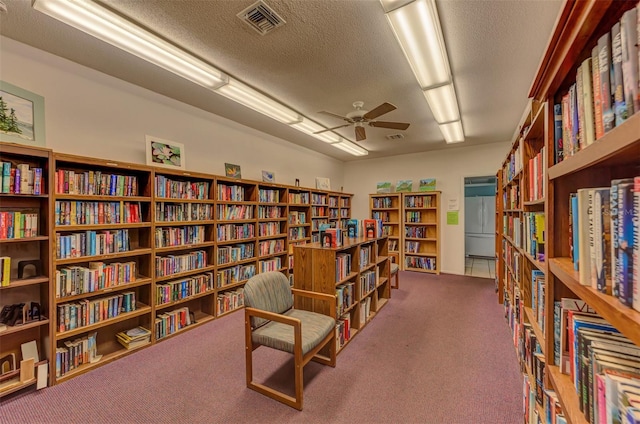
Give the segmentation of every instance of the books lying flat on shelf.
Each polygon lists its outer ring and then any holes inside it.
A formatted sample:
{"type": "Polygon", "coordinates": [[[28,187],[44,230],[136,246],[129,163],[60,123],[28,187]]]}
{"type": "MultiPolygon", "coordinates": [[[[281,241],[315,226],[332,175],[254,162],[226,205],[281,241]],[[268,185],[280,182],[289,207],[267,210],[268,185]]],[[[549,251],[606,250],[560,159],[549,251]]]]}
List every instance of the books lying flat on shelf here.
{"type": "Polygon", "coordinates": [[[134,348],[150,343],[151,339],[151,332],[143,327],[140,326],[135,328],[122,332],[117,333],[116,335],[118,342],[128,349],[134,348]]]}

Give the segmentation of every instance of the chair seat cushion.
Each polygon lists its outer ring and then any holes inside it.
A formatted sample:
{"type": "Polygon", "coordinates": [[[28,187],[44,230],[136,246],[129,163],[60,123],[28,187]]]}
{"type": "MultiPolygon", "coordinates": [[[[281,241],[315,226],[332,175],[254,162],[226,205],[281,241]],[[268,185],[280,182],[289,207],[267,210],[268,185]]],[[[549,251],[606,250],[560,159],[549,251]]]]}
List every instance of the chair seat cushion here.
{"type": "MultiPolygon", "coordinates": [[[[303,356],[312,349],[335,328],[335,320],[328,316],[321,314],[303,310],[291,309],[283,314],[298,319],[301,321],[302,345],[303,356]]],[[[276,349],[292,353],[294,352],[294,329],[291,325],[270,321],[270,322],[252,332],[252,338],[253,342],[276,349]]]]}
{"type": "Polygon", "coordinates": [[[390,271],[392,275],[398,272],[399,268],[399,265],[395,263],[391,263],[391,266],[390,271]]]}

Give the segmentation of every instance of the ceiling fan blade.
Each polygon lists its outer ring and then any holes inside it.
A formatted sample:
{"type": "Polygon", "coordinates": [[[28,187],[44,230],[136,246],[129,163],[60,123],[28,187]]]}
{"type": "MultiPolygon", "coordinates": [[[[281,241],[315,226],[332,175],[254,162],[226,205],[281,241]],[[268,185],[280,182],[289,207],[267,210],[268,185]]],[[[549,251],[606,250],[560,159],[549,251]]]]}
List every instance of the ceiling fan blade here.
{"type": "Polygon", "coordinates": [[[393,122],[377,121],[373,121],[375,122],[369,122],[369,125],[375,127],[383,128],[387,128],[401,130],[406,130],[410,125],[409,123],[393,122]]]}
{"type": "Polygon", "coordinates": [[[366,135],[365,128],[361,126],[356,126],[355,129],[356,139],[357,141],[361,141],[366,139],[366,135]]]}
{"type": "Polygon", "coordinates": [[[349,126],[352,124],[344,124],[339,126],[315,132],[312,134],[319,134],[327,131],[331,131],[337,129],[349,126]]]}
{"type": "Polygon", "coordinates": [[[363,117],[363,118],[368,120],[376,118],[382,115],[392,111],[396,109],[396,106],[393,105],[389,103],[385,102],[372,110],[366,113],[363,117]]]}
{"type": "Polygon", "coordinates": [[[339,115],[331,112],[325,111],[321,111],[317,113],[320,113],[325,114],[334,117],[350,122],[350,119],[344,116],[339,115]]]}

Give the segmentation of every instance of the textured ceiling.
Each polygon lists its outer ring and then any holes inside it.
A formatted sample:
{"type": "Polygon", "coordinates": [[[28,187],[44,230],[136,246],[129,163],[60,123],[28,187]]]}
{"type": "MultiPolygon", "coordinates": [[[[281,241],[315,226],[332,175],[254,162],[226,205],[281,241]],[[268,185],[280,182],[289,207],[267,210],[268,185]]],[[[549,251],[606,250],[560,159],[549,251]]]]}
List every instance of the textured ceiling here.
{"type": "MultiPolygon", "coordinates": [[[[287,23],[263,37],[235,16],[255,0],[212,1],[172,0],[110,0],[103,3],[124,16],[323,125],[333,127],[343,123],[340,119],[317,113],[324,110],[346,116],[355,101],[364,101],[366,110],[389,101],[398,108],[378,119],[412,123],[402,139],[390,141],[384,137],[400,131],[367,127],[367,139],[359,144],[370,151],[369,158],[510,140],[524,109],[528,92],[560,7],[561,1],[483,0],[436,1],[458,96],[466,137],[465,143],[447,146],[377,0],[265,0],[287,23]]],[[[0,15],[0,33],[8,37],[292,142],[344,160],[358,159],[322,142],[263,116],[80,32],[32,9],[28,0],[5,0],[9,13],[0,15]]],[[[352,126],[335,131],[345,138],[355,140],[352,126]]]]}

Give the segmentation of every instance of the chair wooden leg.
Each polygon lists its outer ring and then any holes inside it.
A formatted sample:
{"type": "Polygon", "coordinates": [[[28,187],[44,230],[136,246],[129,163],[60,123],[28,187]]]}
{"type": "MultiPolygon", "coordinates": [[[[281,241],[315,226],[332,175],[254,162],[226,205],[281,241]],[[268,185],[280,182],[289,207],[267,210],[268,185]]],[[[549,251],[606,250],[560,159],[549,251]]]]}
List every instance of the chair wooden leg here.
{"type": "Polygon", "coordinates": [[[295,355],[295,398],[295,403],[294,407],[299,410],[303,410],[303,369],[304,365],[302,362],[302,354],[298,355],[295,355]]]}
{"type": "Polygon", "coordinates": [[[251,337],[251,333],[250,318],[248,315],[245,315],[245,343],[246,381],[247,387],[250,387],[253,379],[252,376],[252,359],[253,345],[251,337]]]}

